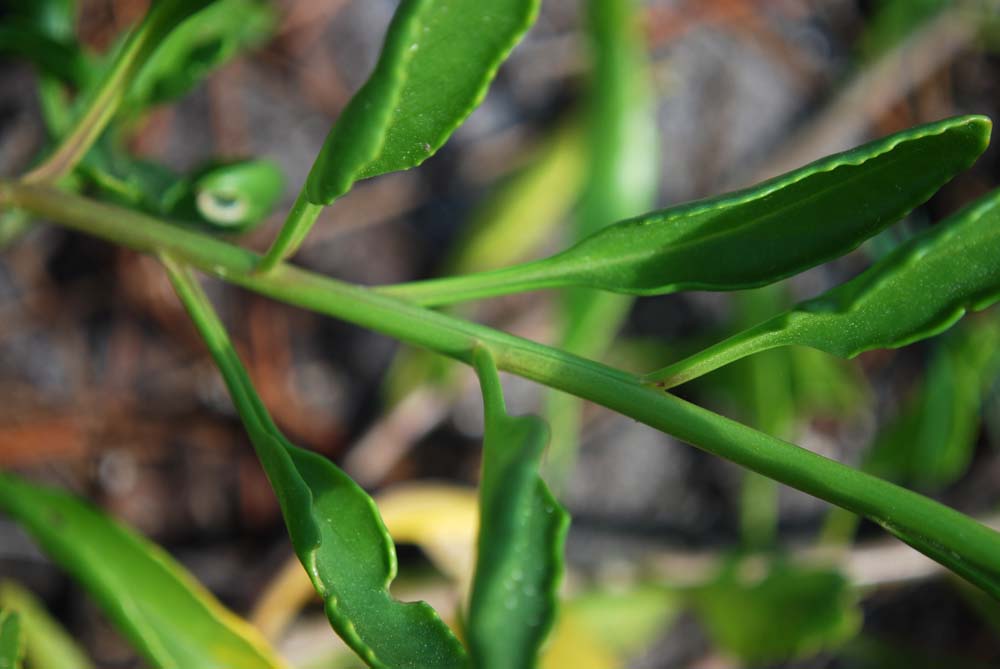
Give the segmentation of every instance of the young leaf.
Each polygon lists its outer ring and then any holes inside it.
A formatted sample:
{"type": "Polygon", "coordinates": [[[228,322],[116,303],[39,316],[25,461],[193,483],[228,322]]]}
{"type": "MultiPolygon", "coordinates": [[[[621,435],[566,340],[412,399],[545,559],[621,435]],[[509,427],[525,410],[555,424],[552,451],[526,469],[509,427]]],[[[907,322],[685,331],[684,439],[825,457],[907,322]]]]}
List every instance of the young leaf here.
{"type": "Polygon", "coordinates": [[[395,548],[372,499],[340,469],[324,457],[294,446],[280,433],[257,394],[222,325],[196,280],[187,269],[164,257],[172,283],[204,339],[228,387],[233,400],[281,506],[293,547],[325,604],[326,614],[337,633],[369,666],[384,669],[407,667],[432,669],[467,668],[468,662],[464,648],[430,606],[423,602],[405,603],[393,599],[387,588],[397,574],[395,548]]]}
{"type": "Polygon", "coordinates": [[[24,639],[26,661],[30,666],[48,669],[93,669],[93,665],[69,634],[48,612],[42,603],[33,593],[12,581],[0,582],[0,608],[6,608],[16,612],[20,616],[24,639]]]}
{"type": "Polygon", "coordinates": [[[24,650],[19,616],[15,613],[5,610],[0,610],[0,669],[21,669],[24,650]]]}
{"type": "Polygon", "coordinates": [[[492,355],[481,347],[474,352],[474,363],[482,387],[485,411],[485,430],[480,498],[480,529],[475,573],[470,601],[467,634],[474,666],[484,669],[534,666],[540,647],[552,625],[557,604],[557,590],[563,567],[563,546],[569,522],[568,515],[551,494],[539,474],[540,461],[548,434],[545,423],[533,416],[510,417],[506,412],[499,376],[492,355]]]}
{"type": "Polygon", "coordinates": [[[181,24],[166,37],[138,74],[133,85],[129,89],[124,105],[133,112],[180,97],[191,89],[212,71],[241,51],[257,45],[269,37],[275,22],[275,11],[268,3],[257,0],[218,0],[181,24]]]}
{"type": "Polygon", "coordinates": [[[253,628],[227,610],[164,551],[78,499],[59,491],[33,485],[7,474],[0,474],[0,506],[32,534],[47,554],[88,590],[118,627],[153,665],[167,669],[216,669],[222,666],[268,669],[285,666],[253,628]]]}
{"type": "MultiPolygon", "coordinates": [[[[330,132],[306,181],[303,196],[315,214],[317,205],[328,205],[348,191],[355,181],[388,172],[409,169],[432,156],[481,101],[501,62],[533,22],[538,10],[539,0],[402,0],[390,24],[380,57],[369,79],[348,103],[330,132]]],[[[291,216],[260,267],[265,270],[294,252],[315,220],[314,216],[291,216]]]]}
{"type": "Polygon", "coordinates": [[[969,167],[987,146],[992,122],[981,116],[963,116],[920,126],[824,159],[742,191],[679,206],[609,226],[560,254],[535,262],[491,272],[385,287],[381,292],[430,306],[542,288],[577,285],[636,295],[653,295],[685,290],[732,290],[765,285],[845,254],[916,207],[959,172],[969,167]]]}
{"type": "Polygon", "coordinates": [[[645,376],[643,380],[668,389],[747,355],[784,345],[804,345],[847,358],[871,349],[900,347],[945,331],[968,311],[984,309],[1000,299],[1000,190],[997,190],[903,245],[852,280],[681,361],[645,376]]]}
{"type": "Polygon", "coordinates": [[[172,217],[182,220],[203,223],[214,230],[235,233],[246,232],[262,222],[272,210],[283,194],[284,178],[277,165],[267,160],[257,159],[232,162],[227,164],[213,164],[198,170],[194,175],[175,185],[174,189],[166,194],[165,211],[172,217]]]}

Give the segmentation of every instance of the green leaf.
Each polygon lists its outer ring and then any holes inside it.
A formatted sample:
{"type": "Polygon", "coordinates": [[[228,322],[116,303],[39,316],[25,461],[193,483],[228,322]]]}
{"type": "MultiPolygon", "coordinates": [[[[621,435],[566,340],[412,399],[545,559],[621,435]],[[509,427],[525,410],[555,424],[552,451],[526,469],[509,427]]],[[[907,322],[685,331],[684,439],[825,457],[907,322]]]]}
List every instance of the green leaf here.
{"type": "Polygon", "coordinates": [[[26,661],[33,667],[48,669],[93,669],[93,665],[67,632],[46,610],[42,602],[29,591],[12,581],[0,582],[0,608],[6,608],[16,612],[20,616],[24,639],[26,661]]]}
{"type": "Polygon", "coordinates": [[[294,446],[280,433],[257,394],[222,325],[193,275],[168,258],[164,258],[174,287],[202,335],[224,379],[282,509],[293,547],[325,604],[326,614],[337,633],[369,666],[379,668],[465,668],[469,664],[463,647],[430,606],[423,602],[405,603],[393,599],[388,589],[397,572],[395,548],[372,499],[340,469],[324,457],[294,446]]]}
{"type": "Polygon", "coordinates": [[[683,290],[732,290],[765,285],[844,254],[924,202],[954,175],[970,166],[987,146],[992,123],[983,116],[964,116],[923,125],[821,160],[745,190],[656,212],[605,228],[566,251],[546,259],[493,272],[385,287],[381,292],[429,306],[541,288],[577,285],[637,295],[661,294],[683,290]]]}
{"type": "Polygon", "coordinates": [[[482,100],[497,68],[534,20],[539,4],[537,0],[482,0],[457,2],[440,0],[403,0],[389,27],[382,53],[371,77],[352,99],[330,132],[306,184],[310,202],[328,204],[348,191],[355,180],[418,166],[441,147],[450,135],[482,100]]]}
{"type": "Polygon", "coordinates": [[[5,610],[0,610],[0,669],[20,669],[22,665],[23,650],[24,652],[20,620],[18,614],[5,610]]]}
{"type": "Polygon", "coordinates": [[[63,492],[31,484],[11,475],[0,474],[0,507],[30,532],[49,556],[86,588],[123,633],[153,665],[166,669],[214,669],[227,666],[268,669],[285,666],[256,630],[227,610],[164,551],[87,504],[63,492]]]}
{"type": "Polygon", "coordinates": [[[284,179],[279,167],[272,161],[257,159],[220,164],[216,163],[199,169],[183,183],[177,184],[165,196],[170,201],[163,203],[167,214],[180,220],[201,222],[214,230],[235,233],[245,232],[260,224],[273,209],[280,199],[284,188],[284,179]]]}
{"type": "Polygon", "coordinates": [[[480,530],[477,549],[477,559],[469,608],[467,635],[474,666],[483,669],[535,666],[541,645],[552,626],[558,601],[557,588],[563,572],[563,547],[570,517],[551,494],[539,474],[540,461],[548,435],[546,424],[535,416],[510,417],[506,412],[499,376],[492,356],[486,348],[478,348],[474,354],[474,363],[482,387],[485,412],[485,430],[480,498],[480,530]]]}
{"type": "Polygon", "coordinates": [[[766,574],[757,576],[741,572],[737,563],[728,567],[715,582],[692,592],[694,608],[715,644],[744,661],[753,665],[803,658],[840,645],[851,639],[860,629],[861,615],[848,582],[838,571],[801,568],[788,565],[775,565],[766,574]]]}
{"type": "Polygon", "coordinates": [[[260,44],[270,37],[276,21],[275,11],[270,4],[256,0],[218,0],[182,23],[166,37],[138,74],[128,93],[125,106],[133,112],[180,97],[189,91],[212,71],[239,53],[260,44]]]}
{"type": "Polygon", "coordinates": [[[315,220],[316,206],[329,204],[349,191],[355,181],[393,171],[410,169],[432,156],[481,101],[497,69],[535,19],[540,0],[402,0],[389,27],[380,57],[371,76],[346,106],[327,137],[305,184],[303,195],[311,216],[291,216],[260,267],[267,269],[294,252],[315,220]]]}
{"type": "Polygon", "coordinates": [[[745,356],[784,345],[801,344],[843,357],[851,357],[871,349],[900,347],[943,332],[970,310],[980,310],[993,304],[1000,296],[1000,189],[986,196],[926,232],[911,239],[856,278],[696,354],[644,377],[644,381],[669,388],[745,356]]]}

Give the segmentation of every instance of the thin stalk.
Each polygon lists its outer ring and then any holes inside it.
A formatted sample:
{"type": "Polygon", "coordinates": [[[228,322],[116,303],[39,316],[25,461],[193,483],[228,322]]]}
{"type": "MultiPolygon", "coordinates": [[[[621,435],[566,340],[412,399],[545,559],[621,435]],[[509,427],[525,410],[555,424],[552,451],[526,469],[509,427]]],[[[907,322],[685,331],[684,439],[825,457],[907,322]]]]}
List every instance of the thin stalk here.
{"type": "Polygon", "coordinates": [[[283,302],[326,314],[468,363],[476,346],[488,346],[500,369],[598,403],[709,452],[873,520],[899,538],[1000,599],[1000,534],[964,515],[933,500],[768,435],[643,384],[636,376],[550,347],[281,263],[266,275],[254,272],[261,256],[202,234],[176,227],[152,217],[92,201],[45,186],[0,182],[0,205],[19,207],[59,224],[143,252],[170,255],[219,278],[283,302]]]}
{"type": "Polygon", "coordinates": [[[767,321],[706,348],[677,362],[642,376],[644,382],[665,390],[682,384],[743,358],[752,353],[758,353],[791,343],[789,331],[774,327],[773,321],[767,321]]]}
{"type": "Polygon", "coordinates": [[[299,247],[325,206],[308,201],[304,185],[293,205],[278,235],[258,265],[258,272],[265,273],[271,271],[277,265],[292,255],[299,247]]]}
{"type": "Polygon", "coordinates": [[[553,275],[553,265],[549,258],[508,267],[463,275],[403,283],[377,287],[372,290],[385,295],[402,299],[426,307],[446,306],[462,302],[542,289],[566,286],[571,282],[563,276],[553,275]]]}
{"type": "Polygon", "coordinates": [[[25,176],[24,180],[30,182],[55,182],[70,172],[91,148],[118,110],[131,81],[169,32],[179,23],[208,3],[191,0],[162,0],[153,4],[142,22],[130,35],[73,128],[49,157],[25,176]]]}

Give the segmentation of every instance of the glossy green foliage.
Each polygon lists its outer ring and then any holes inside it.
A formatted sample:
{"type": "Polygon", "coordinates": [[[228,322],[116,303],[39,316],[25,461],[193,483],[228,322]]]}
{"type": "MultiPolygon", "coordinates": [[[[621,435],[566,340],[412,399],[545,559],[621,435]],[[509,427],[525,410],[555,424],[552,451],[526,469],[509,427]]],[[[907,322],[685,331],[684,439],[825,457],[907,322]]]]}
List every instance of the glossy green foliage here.
{"type": "Polygon", "coordinates": [[[384,292],[431,305],[547,287],[578,285],[637,295],[661,294],[681,290],[732,290],[768,284],[848,252],[928,199],[938,188],[974,162],[988,144],[991,122],[982,116],[963,116],[916,127],[812,164],[741,191],[664,210],[607,227],[564,252],[544,260],[489,273],[388,287],[384,292]]]}
{"type": "Polygon", "coordinates": [[[541,0],[402,0],[389,26],[380,57],[369,79],[351,99],[329,133],[300,194],[277,238],[257,268],[264,273],[295,252],[317,219],[322,208],[348,192],[357,180],[413,167],[435,153],[481,101],[501,62],[533,22],[541,0]]]}
{"type": "Polygon", "coordinates": [[[28,590],[12,581],[0,582],[0,609],[4,608],[14,611],[19,615],[24,638],[25,658],[29,666],[47,669],[93,669],[93,665],[67,632],[46,610],[42,602],[28,590]]]}
{"type": "Polygon", "coordinates": [[[20,619],[18,614],[0,608],[0,669],[21,669],[24,650],[20,619]]]}
{"type": "Polygon", "coordinates": [[[272,669],[285,666],[254,629],[227,610],[164,551],[112,520],[89,505],[60,491],[34,485],[10,475],[0,473],[0,507],[29,531],[46,553],[88,590],[118,627],[152,665],[165,669],[215,669],[232,666],[248,669],[272,669]]]}
{"type": "Polygon", "coordinates": [[[969,310],[980,310],[1000,299],[1000,191],[994,191],[926,232],[905,243],[856,278],[688,358],[644,377],[662,387],[671,387],[750,354],[785,345],[804,345],[846,358],[871,349],[900,347],[945,331],[969,310]]]}
{"type": "Polygon", "coordinates": [[[860,629],[861,614],[849,583],[839,572],[776,564],[765,574],[742,573],[737,562],[725,569],[715,582],[694,590],[691,594],[695,610],[716,645],[752,666],[756,666],[806,657],[837,646],[851,639],[860,629]]]}
{"type": "Polygon", "coordinates": [[[499,65],[534,20],[539,4],[538,0],[403,0],[389,27],[381,55],[370,78],[353,97],[332,128],[305,185],[310,202],[327,205],[348,191],[355,180],[417,166],[434,153],[480,102],[499,65]]]}
{"type": "Polygon", "coordinates": [[[984,394],[1000,373],[1000,324],[995,317],[970,321],[965,327],[957,328],[944,337],[932,356],[923,382],[906,402],[894,421],[879,434],[864,468],[882,477],[923,487],[940,488],[957,480],[968,468],[977,439],[984,394]]]}
{"type": "Polygon", "coordinates": [[[539,474],[540,462],[548,436],[546,424],[534,416],[511,417],[507,414],[498,373],[491,353],[482,347],[474,352],[474,362],[483,392],[485,415],[485,430],[480,498],[480,526],[475,570],[466,631],[474,666],[478,669],[509,669],[535,666],[539,650],[553,623],[558,599],[557,592],[563,569],[563,546],[570,518],[552,495],[539,474]]]}
{"type": "Polygon", "coordinates": [[[258,45],[269,37],[275,24],[275,12],[271,4],[260,0],[217,0],[183,22],[165,38],[140,71],[129,89],[125,105],[132,112],[177,98],[188,92],[208,74],[238,53],[258,45]]]}
{"type": "Polygon", "coordinates": [[[222,325],[196,280],[188,271],[165,258],[174,287],[202,335],[222,375],[264,469],[279,500],[294,549],[325,604],[327,616],[340,637],[371,667],[390,669],[406,667],[436,669],[467,667],[466,651],[430,606],[423,602],[405,603],[394,600],[388,589],[397,572],[394,546],[371,498],[341,470],[324,457],[294,446],[280,433],[257,394],[222,325]]]}

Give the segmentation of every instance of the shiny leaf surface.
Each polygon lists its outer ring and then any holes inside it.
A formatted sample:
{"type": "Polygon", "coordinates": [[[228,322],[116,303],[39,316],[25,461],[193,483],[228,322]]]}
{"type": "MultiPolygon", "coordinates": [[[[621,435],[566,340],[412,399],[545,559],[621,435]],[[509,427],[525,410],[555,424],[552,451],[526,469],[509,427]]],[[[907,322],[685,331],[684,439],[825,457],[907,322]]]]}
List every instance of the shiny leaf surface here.
{"type": "Polygon", "coordinates": [[[984,309],[1000,299],[1000,191],[994,191],[945,221],[905,243],[856,278],[677,363],[647,375],[644,380],[669,388],[753,353],[791,344],[808,346],[842,357],[851,357],[871,349],[900,347],[945,331],[968,311],[984,309]]]}
{"type": "Polygon", "coordinates": [[[324,603],[327,616],[340,637],[371,667],[390,669],[405,667],[435,669],[469,666],[463,647],[430,606],[423,602],[405,603],[395,600],[387,590],[397,571],[395,548],[371,497],[330,461],[321,456],[294,446],[281,434],[259,398],[222,325],[196,280],[188,271],[165,258],[174,287],[202,335],[224,379],[262,465],[279,500],[293,546],[324,603]]]}
{"type": "Polygon", "coordinates": [[[486,273],[385,287],[381,291],[429,306],[541,288],[577,285],[639,295],[663,294],[683,290],[732,290],[766,285],[849,252],[923,202],[954,175],[969,167],[987,146],[992,123],[982,116],[965,116],[923,125],[821,160],[744,190],[656,212],[609,226],[562,253],[540,261],[486,273]]]}
{"type": "Polygon", "coordinates": [[[349,191],[356,180],[417,166],[436,152],[481,101],[500,64],[534,21],[541,0],[403,0],[391,21],[378,62],[368,80],[351,99],[329,133],[309,175],[297,205],[260,266],[266,271],[295,251],[315,221],[319,206],[329,204],[349,191]]]}
{"type": "Polygon", "coordinates": [[[370,78],[348,104],[331,131],[309,177],[306,188],[311,202],[328,204],[346,192],[355,180],[417,166],[435,152],[481,101],[498,67],[533,21],[539,6],[538,0],[403,0],[389,27],[381,55],[370,78]]]}

